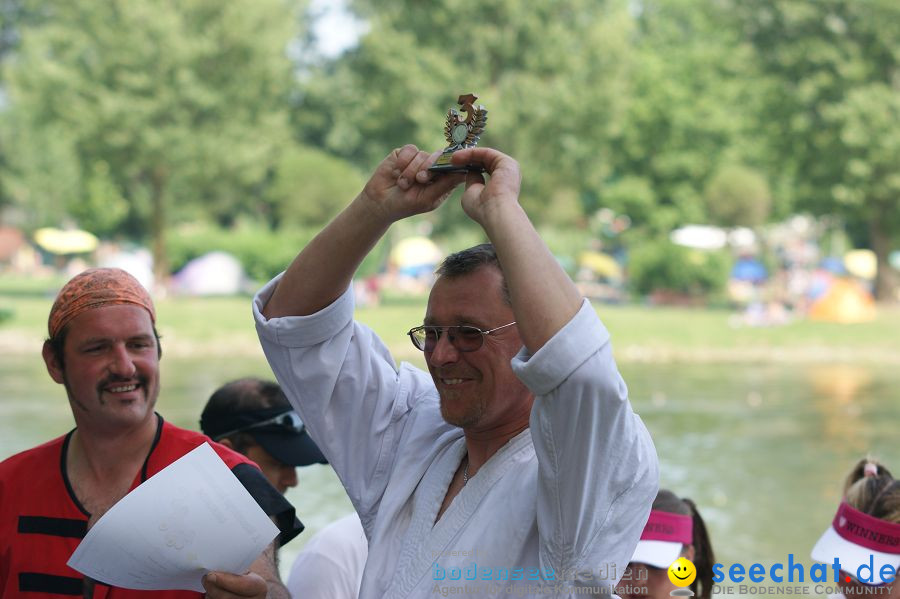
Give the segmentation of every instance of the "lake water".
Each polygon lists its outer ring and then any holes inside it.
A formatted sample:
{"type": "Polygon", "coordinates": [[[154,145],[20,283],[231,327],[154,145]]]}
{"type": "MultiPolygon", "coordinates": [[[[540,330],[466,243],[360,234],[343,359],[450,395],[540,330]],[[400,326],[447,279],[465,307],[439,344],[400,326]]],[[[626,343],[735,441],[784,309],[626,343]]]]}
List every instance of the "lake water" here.
{"type": "MultiPolygon", "coordinates": [[[[694,499],[707,522],[719,562],[769,565],[788,561],[788,553],[809,566],[809,550],[831,520],[839,501],[843,477],[855,461],[869,452],[900,473],[900,444],[896,441],[900,409],[897,399],[900,373],[891,367],[831,364],[813,365],[772,365],[624,364],[621,368],[637,412],[641,414],[656,443],[661,469],[661,486],[694,499]]],[[[49,379],[39,355],[0,355],[0,459],[69,431],[73,420],[63,390],[49,379]]],[[[226,380],[248,375],[272,377],[263,358],[208,356],[201,359],[163,355],[159,411],[174,424],[195,429],[202,408],[211,391],[226,380]]],[[[283,550],[282,571],[314,532],[352,509],[337,479],[328,466],[315,466],[299,470],[299,486],[287,494],[308,530],[283,550]]]]}

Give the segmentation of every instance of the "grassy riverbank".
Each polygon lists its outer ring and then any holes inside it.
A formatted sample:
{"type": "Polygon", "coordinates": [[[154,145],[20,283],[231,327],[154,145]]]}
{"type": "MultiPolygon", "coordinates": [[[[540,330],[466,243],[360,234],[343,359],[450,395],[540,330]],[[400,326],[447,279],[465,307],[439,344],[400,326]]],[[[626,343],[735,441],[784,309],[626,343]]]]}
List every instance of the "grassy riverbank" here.
{"type": "MultiPolygon", "coordinates": [[[[900,306],[880,307],[875,321],[849,325],[798,320],[780,326],[766,327],[735,326],[736,313],[722,309],[693,309],[631,305],[597,305],[596,309],[611,332],[617,359],[621,362],[842,362],[900,364],[900,306]]],[[[260,355],[250,312],[250,297],[168,298],[157,300],[158,322],[165,352],[170,355],[260,355]]],[[[11,315],[0,323],[0,354],[37,352],[46,333],[46,320],[55,290],[54,281],[23,281],[6,278],[0,281],[0,310],[11,315]]],[[[425,298],[392,298],[378,307],[358,309],[357,318],[370,326],[382,337],[398,359],[419,362],[421,356],[410,344],[404,332],[421,322],[425,306],[425,298]]]]}

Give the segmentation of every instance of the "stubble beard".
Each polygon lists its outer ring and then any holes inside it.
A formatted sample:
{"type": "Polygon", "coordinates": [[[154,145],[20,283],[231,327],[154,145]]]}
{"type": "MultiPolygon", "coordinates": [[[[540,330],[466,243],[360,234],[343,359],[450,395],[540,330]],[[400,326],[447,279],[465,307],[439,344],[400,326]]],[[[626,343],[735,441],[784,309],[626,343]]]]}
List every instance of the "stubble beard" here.
{"type": "Polygon", "coordinates": [[[477,399],[462,397],[448,397],[439,392],[441,414],[443,418],[447,423],[464,429],[473,427],[478,424],[482,420],[486,410],[485,402],[477,399]],[[451,409],[451,405],[465,403],[465,410],[460,413],[451,409]]]}

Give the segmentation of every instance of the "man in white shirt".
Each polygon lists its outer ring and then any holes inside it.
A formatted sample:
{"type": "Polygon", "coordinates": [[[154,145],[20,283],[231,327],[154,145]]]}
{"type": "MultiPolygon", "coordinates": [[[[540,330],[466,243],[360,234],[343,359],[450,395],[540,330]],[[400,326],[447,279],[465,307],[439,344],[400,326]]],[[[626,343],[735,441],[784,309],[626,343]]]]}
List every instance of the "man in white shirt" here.
{"type": "Polygon", "coordinates": [[[288,269],[259,292],[253,306],[260,340],[279,382],[341,479],[363,523],[371,547],[359,596],[365,599],[463,594],[471,596],[557,596],[610,593],[635,548],[658,486],[657,459],[650,436],[628,402],[626,388],[615,367],[607,331],[544,244],[518,202],[520,175],[517,161],[495,150],[480,147],[455,152],[452,163],[484,168],[489,180],[479,173],[433,175],[426,170],[437,157],[407,146],[393,151],[378,167],[359,196],[300,253],[288,269]],[[448,257],[428,299],[424,325],[409,331],[414,345],[424,351],[429,374],[403,363],[398,369],[386,348],[369,328],[354,322],[350,283],[357,266],[394,221],[436,209],[463,180],[462,208],[493,242],[448,257]]]}
{"type": "Polygon", "coordinates": [[[292,597],[299,599],[354,599],[358,596],[367,554],[368,543],[357,513],[352,513],[329,524],[310,539],[297,556],[292,564],[286,585],[292,597]]]}

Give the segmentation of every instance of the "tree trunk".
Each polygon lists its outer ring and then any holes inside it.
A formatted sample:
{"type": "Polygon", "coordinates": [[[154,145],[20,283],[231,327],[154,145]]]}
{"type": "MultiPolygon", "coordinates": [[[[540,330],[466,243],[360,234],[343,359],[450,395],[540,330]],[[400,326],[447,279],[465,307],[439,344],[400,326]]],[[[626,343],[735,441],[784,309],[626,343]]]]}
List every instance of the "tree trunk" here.
{"type": "Polygon", "coordinates": [[[151,224],[154,282],[157,290],[165,290],[168,278],[168,261],[165,236],[166,230],[166,212],[165,199],[166,175],[164,167],[155,167],[151,173],[151,205],[152,209],[151,224]]]}
{"type": "Polygon", "coordinates": [[[877,271],[874,288],[874,296],[877,302],[893,302],[897,301],[898,276],[889,263],[889,254],[891,250],[891,236],[885,231],[883,220],[876,218],[869,222],[870,236],[873,250],[876,256],[877,264],[877,271]]]}

